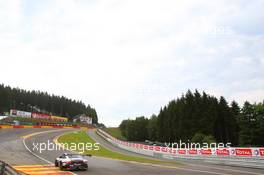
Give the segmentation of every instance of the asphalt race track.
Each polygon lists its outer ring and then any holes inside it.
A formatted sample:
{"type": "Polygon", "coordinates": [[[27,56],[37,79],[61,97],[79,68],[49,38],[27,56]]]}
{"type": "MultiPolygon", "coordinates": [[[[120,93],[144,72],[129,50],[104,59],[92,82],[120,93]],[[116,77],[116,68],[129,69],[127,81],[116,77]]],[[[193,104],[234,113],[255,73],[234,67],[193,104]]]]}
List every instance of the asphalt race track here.
{"type": "MultiPolygon", "coordinates": [[[[46,150],[41,153],[35,149],[33,152],[33,143],[47,143],[48,139],[51,143],[54,138],[66,132],[72,131],[75,129],[0,129],[0,159],[16,167],[17,169],[24,170],[31,174],[72,174],[69,172],[62,172],[60,171],[52,165],[56,157],[66,151],[58,150],[46,150]],[[26,138],[24,144],[22,137],[31,133],[44,131],[48,131],[48,130],[52,132],[46,132],[26,138]],[[28,146],[29,150],[26,150],[28,146]]],[[[87,157],[89,163],[89,167],[88,171],[73,171],[74,174],[106,175],[156,175],[160,174],[167,175],[195,175],[199,174],[224,175],[264,175],[264,169],[259,169],[236,167],[220,165],[207,164],[199,162],[184,162],[182,166],[174,168],[159,166],[144,165],[139,163],[133,163],[97,157],[87,157]]],[[[133,153],[127,152],[114,147],[90,131],[89,135],[107,148],[127,154],[135,154],[133,153]]]]}

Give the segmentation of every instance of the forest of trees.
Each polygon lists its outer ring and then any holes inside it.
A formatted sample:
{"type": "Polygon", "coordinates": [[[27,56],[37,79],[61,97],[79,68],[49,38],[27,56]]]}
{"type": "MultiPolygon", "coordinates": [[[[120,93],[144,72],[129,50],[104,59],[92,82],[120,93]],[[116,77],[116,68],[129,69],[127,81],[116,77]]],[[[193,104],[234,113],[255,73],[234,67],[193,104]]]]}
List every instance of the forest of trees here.
{"type": "Polygon", "coordinates": [[[70,99],[63,96],[50,95],[46,92],[34,91],[27,91],[22,89],[16,88],[12,88],[8,86],[4,86],[3,84],[0,84],[0,113],[6,112],[11,109],[24,110],[22,111],[36,112],[39,108],[42,112],[49,113],[55,115],[68,117],[70,119],[75,116],[79,114],[85,114],[93,118],[93,123],[97,123],[98,121],[96,110],[89,105],[86,106],[83,102],[70,99]]]}
{"type": "Polygon", "coordinates": [[[249,102],[245,102],[242,108],[234,101],[230,104],[228,104],[224,97],[217,98],[209,95],[204,92],[201,94],[197,91],[193,92],[189,91],[180,98],[173,100],[167,105],[160,109],[158,116],[154,115],[149,119],[143,116],[142,117],[138,117],[134,120],[129,119],[127,120],[123,120],[119,127],[123,136],[127,138],[127,140],[134,141],[142,141],[147,140],[163,142],[179,142],[180,140],[186,142],[191,141],[196,143],[199,142],[205,142],[210,143],[214,142],[219,143],[232,143],[232,146],[264,146],[264,103],[254,104],[250,104],[249,102]]]}

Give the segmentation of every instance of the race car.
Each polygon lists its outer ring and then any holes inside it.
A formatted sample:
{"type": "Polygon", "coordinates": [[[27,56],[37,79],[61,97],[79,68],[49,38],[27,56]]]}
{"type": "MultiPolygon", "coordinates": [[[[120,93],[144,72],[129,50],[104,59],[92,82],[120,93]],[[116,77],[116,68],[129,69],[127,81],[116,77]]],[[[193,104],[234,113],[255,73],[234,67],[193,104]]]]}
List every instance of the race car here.
{"type": "MultiPolygon", "coordinates": [[[[83,155],[77,154],[71,154],[65,153],[55,159],[55,166],[60,168],[62,170],[87,170],[88,168],[88,162],[84,157],[83,155]]],[[[86,156],[90,156],[92,155],[88,155],[86,156]]]]}

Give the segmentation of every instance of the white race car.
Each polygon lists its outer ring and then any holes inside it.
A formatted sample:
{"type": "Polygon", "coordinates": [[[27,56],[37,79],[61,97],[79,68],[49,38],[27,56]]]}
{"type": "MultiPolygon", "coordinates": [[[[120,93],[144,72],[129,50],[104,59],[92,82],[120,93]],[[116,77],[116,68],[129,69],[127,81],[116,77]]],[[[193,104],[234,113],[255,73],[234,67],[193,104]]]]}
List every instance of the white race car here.
{"type": "MultiPolygon", "coordinates": [[[[88,162],[84,157],[83,155],[77,154],[71,154],[65,153],[55,159],[55,165],[56,167],[60,167],[61,170],[87,170],[88,168],[88,162]]],[[[86,156],[90,156],[92,155],[88,155],[86,156]]]]}

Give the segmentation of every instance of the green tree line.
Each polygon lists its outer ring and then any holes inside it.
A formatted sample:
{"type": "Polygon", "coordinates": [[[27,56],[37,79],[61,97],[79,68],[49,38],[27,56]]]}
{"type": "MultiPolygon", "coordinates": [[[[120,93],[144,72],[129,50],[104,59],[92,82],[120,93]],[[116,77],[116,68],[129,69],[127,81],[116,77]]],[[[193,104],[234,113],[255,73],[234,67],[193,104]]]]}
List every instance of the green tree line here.
{"type": "Polygon", "coordinates": [[[10,109],[14,109],[32,112],[37,112],[39,109],[40,111],[55,115],[68,117],[70,119],[75,116],[79,114],[85,114],[93,118],[93,122],[97,124],[98,120],[96,110],[89,105],[86,106],[83,102],[70,99],[63,96],[51,95],[46,92],[36,91],[29,91],[17,88],[12,88],[8,86],[4,86],[3,84],[0,84],[0,113],[9,111],[10,109]]]}
{"type": "Polygon", "coordinates": [[[204,92],[201,95],[197,90],[193,93],[190,91],[178,98],[169,102],[169,104],[161,108],[158,115],[152,115],[149,119],[143,116],[137,118],[133,120],[130,119],[122,121],[119,127],[123,136],[128,140],[133,141],[142,141],[147,140],[163,142],[179,142],[180,140],[186,142],[190,141],[195,142],[203,142],[230,143],[234,146],[264,146],[264,103],[254,104],[250,104],[249,102],[245,102],[242,108],[234,101],[230,104],[228,104],[224,97],[217,98],[213,96],[209,95],[204,92]]]}

